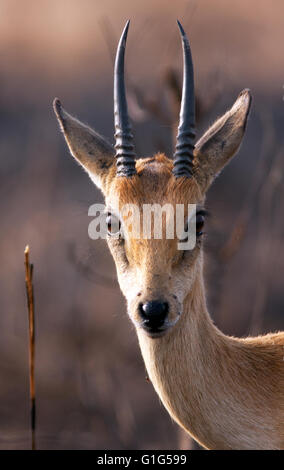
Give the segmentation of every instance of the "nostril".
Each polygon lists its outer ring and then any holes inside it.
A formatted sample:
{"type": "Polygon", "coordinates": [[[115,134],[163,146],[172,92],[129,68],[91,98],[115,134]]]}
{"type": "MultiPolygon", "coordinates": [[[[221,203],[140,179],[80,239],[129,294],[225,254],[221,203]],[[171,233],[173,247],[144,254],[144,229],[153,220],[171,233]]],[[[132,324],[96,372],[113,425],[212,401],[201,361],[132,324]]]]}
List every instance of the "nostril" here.
{"type": "Polygon", "coordinates": [[[140,315],[143,319],[148,327],[153,328],[157,328],[163,325],[164,322],[169,311],[169,306],[168,302],[154,301],[150,301],[148,302],[139,304],[139,311],[140,315]]]}
{"type": "Polygon", "coordinates": [[[139,305],[139,309],[142,315],[143,316],[148,318],[148,317],[165,315],[168,313],[169,307],[167,302],[150,301],[143,304],[141,302],[139,305]]]}

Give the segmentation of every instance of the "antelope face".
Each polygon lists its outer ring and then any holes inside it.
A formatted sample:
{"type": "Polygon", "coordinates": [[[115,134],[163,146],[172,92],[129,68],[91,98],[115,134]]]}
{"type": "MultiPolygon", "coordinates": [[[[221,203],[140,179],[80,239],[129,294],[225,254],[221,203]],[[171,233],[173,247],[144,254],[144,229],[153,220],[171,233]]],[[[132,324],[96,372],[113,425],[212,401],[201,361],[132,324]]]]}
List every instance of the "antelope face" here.
{"type": "MultiPolygon", "coordinates": [[[[200,260],[200,250],[202,242],[202,220],[203,216],[201,211],[203,200],[198,185],[194,179],[176,179],[172,172],[173,163],[163,155],[158,155],[154,158],[138,160],[136,164],[136,175],[131,178],[112,178],[106,198],[107,223],[109,224],[107,241],[116,265],[118,278],[121,289],[127,300],[129,316],[137,328],[143,328],[148,335],[155,337],[163,335],[177,323],[183,312],[183,301],[190,289],[195,276],[196,265],[200,260]],[[170,234],[168,228],[171,223],[175,230],[176,213],[175,209],[177,205],[187,208],[189,204],[196,204],[199,221],[197,228],[196,241],[192,250],[180,245],[180,240],[175,232],[170,234]],[[151,218],[152,226],[148,238],[144,238],[146,221],[145,210],[155,206],[168,208],[169,219],[165,212],[160,219],[161,225],[160,238],[156,240],[154,230],[154,217],[151,218]],[[125,206],[128,210],[134,206],[140,223],[139,232],[134,233],[132,218],[128,224],[127,213],[122,210],[125,206]]],[[[184,211],[184,235],[188,230],[188,218],[193,214],[189,214],[184,211]]]]}
{"type": "Polygon", "coordinates": [[[203,206],[206,192],[215,177],[239,148],[245,130],[251,99],[248,89],[241,92],[233,107],[214,124],[194,146],[194,98],[193,69],[189,42],[179,22],[183,48],[184,70],[184,82],[176,149],[172,161],[163,155],[159,154],[152,158],[136,160],[128,117],[124,83],[124,54],[129,23],[128,21],[121,37],[118,47],[115,65],[114,82],[115,147],[114,148],[100,135],[68,114],[62,107],[58,99],[54,100],[54,109],[71,153],[87,172],[93,181],[102,191],[105,197],[108,229],[107,241],[115,262],[120,286],[127,300],[129,316],[137,328],[142,328],[146,334],[154,338],[162,335],[174,327],[183,313],[183,301],[191,289],[202,261],[202,227],[204,215],[203,206]],[[172,218],[177,221],[177,206],[184,206],[182,222],[185,234],[192,216],[188,205],[195,205],[197,210],[194,231],[196,242],[190,249],[181,249],[179,235],[176,230],[169,238],[167,231],[170,219],[161,217],[161,236],[157,238],[151,227],[147,237],[141,236],[141,221],[143,217],[145,205],[154,205],[173,207],[172,218]],[[139,216],[139,237],[133,225],[128,223],[128,206],[135,207],[139,216]]]}

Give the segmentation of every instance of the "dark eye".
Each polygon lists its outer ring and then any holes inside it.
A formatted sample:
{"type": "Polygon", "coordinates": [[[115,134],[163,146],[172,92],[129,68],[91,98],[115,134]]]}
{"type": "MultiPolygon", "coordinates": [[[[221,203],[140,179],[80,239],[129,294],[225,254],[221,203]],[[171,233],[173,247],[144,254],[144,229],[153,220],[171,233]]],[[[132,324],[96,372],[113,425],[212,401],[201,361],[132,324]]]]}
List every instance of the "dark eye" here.
{"type": "Polygon", "coordinates": [[[203,230],[205,221],[205,212],[203,211],[201,211],[196,213],[196,236],[198,237],[202,235],[203,234],[203,230]]]}
{"type": "MultiPolygon", "coordinates": [[[[205,221],[205,215],[207,215],[207,213],[205,210],[201,210],[196,213],[196,237],[199,237],[203,234],[203,230],[205,221]]],[[[184,230],[187,235],[180,241],[184,241],[183,242],[188,240],[188,231],[189,227],[188,226],[188,222],[187,222],[184,229],[184,230]]]]}
{"type": "Polygon", "coordinates": [[[120,221],[114,214],[108,213],[106,219],[106,223],[107,227],[108,235],[112,236],[116,236],[119,237],[121,228],[121,223],[120,221]]]}

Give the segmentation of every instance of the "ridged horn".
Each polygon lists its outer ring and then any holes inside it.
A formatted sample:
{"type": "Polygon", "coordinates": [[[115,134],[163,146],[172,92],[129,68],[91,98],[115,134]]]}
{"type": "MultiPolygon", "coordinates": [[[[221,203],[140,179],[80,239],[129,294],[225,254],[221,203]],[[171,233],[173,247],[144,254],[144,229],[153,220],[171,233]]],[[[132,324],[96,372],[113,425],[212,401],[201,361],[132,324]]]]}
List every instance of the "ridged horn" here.
{"type": "Polygon", "coordinates": [[[136,174],[135,161],[135,156],[133,141],[133,136],[131,132],[131,127],[129,122],[124,79],[124,61],[126,42],[130,20],[128,20],[125,26],[117,48],[114,71],[114,113],[115,135],[115,146],[116,152],[115,156],[117,160],[117,176],[122,176],[129,177],[136,174]]]}
{"type": "Polygon", "coordinates": [[[195,111],[194,88],[194,83],[193,64],[189,42],[182,26],[179,21],[177,21],[181,36],[183,49],[183,85],[180,118],[178,130],[176,147],[173,159],[174,159],[174,164],[173,173],[176,177],[180,177],[184,176],[188,177],[192,177],[193,156],[195,133],[195,111]]]}

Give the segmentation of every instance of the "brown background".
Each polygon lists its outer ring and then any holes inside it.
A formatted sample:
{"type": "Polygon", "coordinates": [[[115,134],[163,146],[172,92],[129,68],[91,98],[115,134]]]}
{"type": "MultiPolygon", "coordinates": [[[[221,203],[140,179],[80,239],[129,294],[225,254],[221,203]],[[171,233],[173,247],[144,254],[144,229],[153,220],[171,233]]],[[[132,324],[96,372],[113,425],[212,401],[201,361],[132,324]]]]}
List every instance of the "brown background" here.
{"type": "Polygon", "coordinates": [[[58,95],[68,110],[112,140],[113,131],[112,72],[116,43],[127,17],[132,19],[127,50],[127,83],[137,149],[140,155],[147,156],[160,149],[171,155],[171,126],[174,106],[166,77],[170,70],[181,80],[181,48],[175,18],[181,19],[191,41],[195,66],[196,88],[200,106],[198,135],[231,104],[241,89],[248,87],[253,91],[254,101],[246,136],[240,153],[210,190],[208,206],[212,216],[208,219],[206,249],[207,256],[206,273],[210,310],[218,326],[228,334],[243,335],[283,329],[283,273],[283,156],[283,47],[284,5],[281,0],[255,0],[234,2],[226,0],[177,1],[77,0],[0,0],[0,197],[1,218],[0,257],[1,261],[0,374],[0,448],[29,448],[28,356],[27,351],[27,316],[24,284],[23,253],[26,243],[30,244],[32,260],[35,264],[36,328],[37,337],[36,382],[38,409],[37,447],[42,448],[176,449],[191,446],[190,442],[167,415],[147,380],[133,328],[126,317],[124,301],[117,285],[113,263],[103,241],[93,242],[87,238],[88,207],[103,198],[68,154],[51,108],[52,99],[58,95]],[[237,236],[227,245],[235,226],[237,236]]]}

